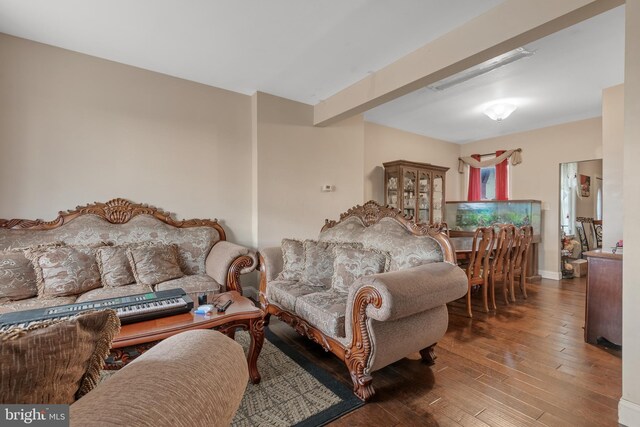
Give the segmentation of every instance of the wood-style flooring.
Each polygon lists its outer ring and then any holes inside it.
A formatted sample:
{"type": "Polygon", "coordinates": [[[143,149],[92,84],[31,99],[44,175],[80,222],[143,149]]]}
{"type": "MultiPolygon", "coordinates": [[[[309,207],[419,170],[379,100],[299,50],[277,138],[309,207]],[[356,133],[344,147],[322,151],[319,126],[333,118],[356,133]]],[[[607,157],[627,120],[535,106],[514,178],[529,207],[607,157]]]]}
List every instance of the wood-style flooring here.
{"type": "MultiPolygon", "coordinates": [[[[431,368],[420,362],[418,353],[374,373],[373,383],[377,393],[372,402],[330,424],[334,426],[528,426],[536,425],[557,426],[617,426],[617,406],[621,393],[621,354],[586,344],[583,339],[585,279],[575,279],[558,281],[546,280],[528,285],[528,299],[524,300],[517,289],[518,302],[507,305],[499,297],[497,312],[486,314],[480,310],[480,295],[474,295],[474,319],[466,318],[463,299],[449,305],[449,331],[436,347],[437,361],[431,368]]],[[[332,353],[326,353],[316,344],[300,336],[284,323],[272,317],[270,329],[310,359],[351,387],[351,380],[345,367],[332,353]]]]}

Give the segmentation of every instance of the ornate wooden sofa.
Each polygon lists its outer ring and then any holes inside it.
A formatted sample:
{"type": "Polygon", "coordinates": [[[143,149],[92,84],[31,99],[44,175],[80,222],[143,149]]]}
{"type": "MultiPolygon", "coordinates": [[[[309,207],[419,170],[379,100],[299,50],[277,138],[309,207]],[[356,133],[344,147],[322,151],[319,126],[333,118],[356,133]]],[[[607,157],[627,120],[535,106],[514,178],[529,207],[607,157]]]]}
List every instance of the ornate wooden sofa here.
{"type": "Polygon", "coordinates": [[[280,247],[260,249],[260,300],[267,316],[274,315],[343,360],[349,370],[354,386],[354,394],[366,401],[374,395],[371,373],[419,350],[424,361],[431,363],[435,360],[434,348],[437,342],[445,333],[448,325],[447,303],[465,295],[467,291],[467,276],[455,263],[455,252],[447,236],[440,228],[416,224],[403,216],[399,210],[381,206],[371,200],[362,206],[356,206],[340,216],[340,221],[327,221],[319,234],[319,241],[334,242],[360,242],[365,247],[388,252],[391,257],[390,272],[359,277],[348,289],[348,293],[339,294],[327,287],[320,289],[289,281],[278,280],[278,275],[283,269],[283,253],[280,247]],[[310,301],[327,300],[326,304],[319,303],[314,309],[315,318],[305,318],[310,301]],[[322,316],[343,322],[333,322],[334,328],[330,330],[322,320],[322,316]]]}
{"type": "MultiPolygon", "coordinates": [[[[71,245],[97,245],[103,243],[118,245],[126,245],[145,242],[177,244],[180,267],[185,276],[153,285],[153,291],[181,287],[194,298],[203,294],[213,294],[227,290],[242,291],[239,274],[253,271],[257,265],[257,254],[250,249],[228,242],[223,227],[215,220],[175,220],[170,214],[152,206],[137,204],[119,198],[103,203],[96,203],[60,213],[58,217],[51,221],[15,219],[7,220],[0,219],[0,253],[14,248],[24,248],[55,242],[71,245]]],[[[149,286],[134,283],[125,286],[109,287],[99,287],[80,294],[52,298],[32,297],[16,300],[0,299],[0,313],[52,306],[148,292],[149,286]]]]}

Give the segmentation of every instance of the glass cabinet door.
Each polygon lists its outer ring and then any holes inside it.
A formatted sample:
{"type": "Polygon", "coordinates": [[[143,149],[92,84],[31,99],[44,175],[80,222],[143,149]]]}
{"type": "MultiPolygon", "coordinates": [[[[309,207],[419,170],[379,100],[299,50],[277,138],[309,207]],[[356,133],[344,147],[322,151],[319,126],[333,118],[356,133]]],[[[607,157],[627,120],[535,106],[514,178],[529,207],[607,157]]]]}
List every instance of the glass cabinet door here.
{"type": "Polygon", "coordinates": [[[433,214],[432,223],[440,223],[444,221],[443,217],[444,201],[444,177],[435,175],[433,181],[433,214]]]}
{"type": "Polygon", "coordinates": [[[429,172],[419,171],[418,196],[418,222],[423,223],[430,223],[431,198],[431,178],[429,172]]]}
{"type": "Polygon", "coordinates": [[[395,171],[387,173],[386,192],[387,192],[386,197],[387,204],[391,207],[398,208],[398,202],[399,204],[398,195],[398,188],[399,184],[398,173],[395,171]]]}
{"type": "Polygon", "coordinates": [[[414,217],[415,219],[416,215],[415,209],[416,207],[416,201],[417,193],[416,195],[417,181],[417,170],[406,170],[406,168],[403,172],[403,213],[408,216],[414,217]]]}

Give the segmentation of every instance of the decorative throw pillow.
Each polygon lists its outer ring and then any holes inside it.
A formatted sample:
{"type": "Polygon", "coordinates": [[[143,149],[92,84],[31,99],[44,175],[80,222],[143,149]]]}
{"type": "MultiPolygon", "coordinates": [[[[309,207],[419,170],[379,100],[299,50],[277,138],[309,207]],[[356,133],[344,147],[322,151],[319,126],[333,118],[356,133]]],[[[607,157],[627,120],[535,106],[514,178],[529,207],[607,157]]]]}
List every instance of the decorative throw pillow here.
{"type": "Polygon", "coordinates": [[[127,248],[124,246],[105,246],[97,249],[96,254],[96,258],[99,269],[102,282],[104,287],[115,287],[133,284],[136,282],[127,254],[127,248]]]}
{"type": "Polygon", "coordinates": [[[335,259],[333,269],[332,284],[332,288],[340,292],[347,293],[350,287],[355,281],[359,277],[388,271],[390,263],[390,253],[380,251],[373,249],[364,249],[344,247],[336,247],[334,250],[335,259]]]}
{"type": "Polygon", "coordinates": [[[134,276],[138,284],[152,286],[162,282],[185,276],[180,267],[177,245],[153,244],[143,244],[127,248],[127,256],[134,276]]]}
{"type": "Polygon", "coordinates": [[[42,249],[38,248],[25,250],[25,256],[31,260],[36,274],[38,290],[38,297],[49,297],[77,295],[101,286],[100,275],[95,256],[96,247],[84,246],[54,246],[42,249]]]}
{"type": "Polygon", "coordinates": [[[303,278],[304,270],[304,253],[303,242],[299,240],[287,239],[283,239],[281,245],[283,256],[283,271],[277,276],[276,280],[300,280],[303,278]]]}
{"type": "Polygon", "coordinates": [[[112,340],[119,331],[120,322],[114,310],[103,310],[83,313],[68,320],[48,320],[36,323],[26,328],[12,328],[0,333],[0,404],[70,404],[91,390],[97,384],[104,361],[108,355],[112,340]]]}
{"type": "Polygon", "coordinates": [[[359,243],[328,242],[324,241],[305,240],[303,243],[304,251],[304,278],[309,285],[323,287],[331,285],[333,273],[334,257],[333,249],[338,246],[343,247],[361,248],[363,244],[359,243]]]}
{"type": "Polygon", "coordinates": [[[30,260],[25,257],[23,250],[8,250],[4,251],[0,251],[0,302],[9,301],[14,301],[33,297],[37,295],[36,275],[34,269],[30,260]]]}

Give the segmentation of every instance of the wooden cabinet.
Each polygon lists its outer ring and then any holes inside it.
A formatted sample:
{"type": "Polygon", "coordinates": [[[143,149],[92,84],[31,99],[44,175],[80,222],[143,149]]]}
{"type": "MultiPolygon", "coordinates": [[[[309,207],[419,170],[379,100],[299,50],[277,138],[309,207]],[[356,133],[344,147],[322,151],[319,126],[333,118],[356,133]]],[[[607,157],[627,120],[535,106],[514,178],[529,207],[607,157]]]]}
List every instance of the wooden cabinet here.
{"type": "Polygon", "coordinates": [[[584,252],[588,262],[585,316],[585,341],[594,344],[600,344],[611,347],[609,343],[616,345],[622,345],[622,288],[623,258],[622,254],[614,254],[600,250],[584,252]]]}
{"type": "Polygon", "coordinates": [[[405,215],[413,217],[417,223],[440,223],[444,221],[446,172],[449,168],[429,164],[400,160],[384,163],[385,173],[384,191],[385,195],[385,204],[401,210],[405,215]]]}

